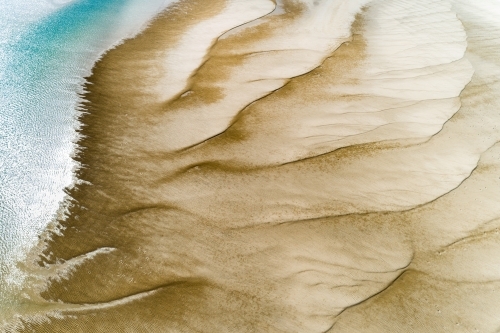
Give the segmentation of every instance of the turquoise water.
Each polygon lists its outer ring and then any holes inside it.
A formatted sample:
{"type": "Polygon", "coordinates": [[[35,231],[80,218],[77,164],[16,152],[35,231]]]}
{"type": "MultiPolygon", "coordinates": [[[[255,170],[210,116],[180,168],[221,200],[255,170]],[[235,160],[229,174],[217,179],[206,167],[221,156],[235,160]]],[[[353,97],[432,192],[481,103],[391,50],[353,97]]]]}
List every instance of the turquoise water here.
{"type": "Polygon", "coordinates": [[[171,1],[151,0],[146,3],[139,0],[79,0],[70,2],[41,0],[16,1],[10,0],[0,0],[0,309],[14,306],[17,301],[15,294],[18,286],[22,285],[23,279],[15,264],[36,241],[37,237],[55,216],[64,198],[64,188],[71,184],[74,164],[70,156],[74,150],[76,119],[78,111],[78,97],[84,77],[89,74],[93,64],[104,51],[125,38],[133,35],[150,19],[171,1]]]}

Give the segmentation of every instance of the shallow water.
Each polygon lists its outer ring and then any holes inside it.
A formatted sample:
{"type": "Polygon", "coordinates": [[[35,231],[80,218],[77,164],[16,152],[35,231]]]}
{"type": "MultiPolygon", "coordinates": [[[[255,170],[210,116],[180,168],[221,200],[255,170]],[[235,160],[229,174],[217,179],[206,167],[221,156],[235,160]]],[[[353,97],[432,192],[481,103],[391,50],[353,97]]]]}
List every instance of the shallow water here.
{"type": "Polygon", "coordinates": [[[145,5],[141,1],[121,0],[95,1],[91,0],[67,1],[20,1],[1,0],[0,6],[0,209],[0,308],[11,307],[16,298],[10,294],[24,280],[13,264],[36,242],[38,234],[56,217],[65,195],[63,189],[71,184],[74,163],[71,157],[73,153],[78,112],[78,93],[82,92],[83,77],[88,75],[95,60],[115,43],[138,32],[146,22],[170,2],[162,0],[150,1],[145,5]]]}

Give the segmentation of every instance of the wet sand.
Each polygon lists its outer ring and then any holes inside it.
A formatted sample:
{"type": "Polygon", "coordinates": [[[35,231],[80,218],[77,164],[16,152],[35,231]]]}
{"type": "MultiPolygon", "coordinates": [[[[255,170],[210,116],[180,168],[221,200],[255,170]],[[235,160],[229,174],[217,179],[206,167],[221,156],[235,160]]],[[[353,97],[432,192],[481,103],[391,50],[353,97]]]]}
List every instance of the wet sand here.
{"type": "Polygon", "coordinates": [[[25,296],[40,307],[36,312],[24,314],[4,326],[6,331],[35,332],[494,332],[500,325],[500,238],[500,180],[499,47],[500,28],[489,11],[461,1],[318,1],[222,0],[218,1],[182,0],[165,11],[140,35],[109,51],[96,65],[86,84],[76,160],[80,165],[75,186],[69,189],[66,215],[46,234],[34,264],[25,264],[32,277],[25,296]]]}

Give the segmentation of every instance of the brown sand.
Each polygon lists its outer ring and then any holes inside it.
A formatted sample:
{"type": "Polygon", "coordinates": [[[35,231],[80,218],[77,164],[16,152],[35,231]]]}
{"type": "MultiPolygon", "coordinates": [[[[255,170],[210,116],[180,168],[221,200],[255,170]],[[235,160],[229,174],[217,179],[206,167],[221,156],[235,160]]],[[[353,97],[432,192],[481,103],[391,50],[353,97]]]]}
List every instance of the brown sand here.
{"type": "Polygon", "coordinates": [[[363,3],[283,1],[275,13],[273,1],[213,1],[183,0],[158,17],[145,32],[108,52],[96,65],[86,87],[79,142],[77,184],[67,192],[72,203],[59,231],[52,233],[34,271],[42,274],[40,298],[27,288],[27,294],[48,309],[16,321],[20,332],[492,332],[500,326],[500,264],[500,209],[499,82],[499,47],[484,34],[500,37],[500,30],[474,16],[475,9],[463,2],[390,0],[371,2],[360,12],[363,3]]]}

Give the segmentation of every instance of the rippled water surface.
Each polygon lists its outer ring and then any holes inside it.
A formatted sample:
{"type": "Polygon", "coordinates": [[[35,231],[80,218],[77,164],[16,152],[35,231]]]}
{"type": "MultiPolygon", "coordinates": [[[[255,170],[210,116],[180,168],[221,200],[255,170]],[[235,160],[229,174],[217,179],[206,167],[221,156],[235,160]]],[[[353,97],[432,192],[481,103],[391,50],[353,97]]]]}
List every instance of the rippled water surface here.
{"type": "Polygon", "coordinates": [[[88,75],[93,63],[102,52],[118,41],[133,34],[169,1],[160,0],[150,1],[145,6],[141,1],[125,0],[35,1],[24,1],[0,0],[0,273],[0,308],[10,308],[16,302],[11,293],[22,280],[14,264],[35,241],[45,226],[55,217],[65,195],[63,189],[71,183],[74,164],[71,158],[77,123],[78,98],[83,77],[88,75]]]}

